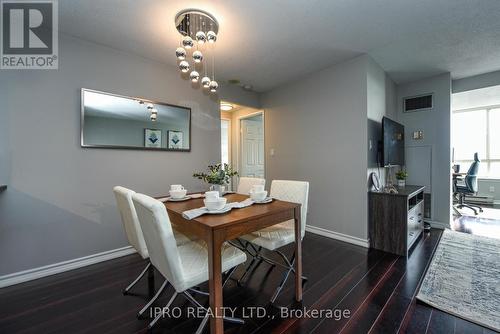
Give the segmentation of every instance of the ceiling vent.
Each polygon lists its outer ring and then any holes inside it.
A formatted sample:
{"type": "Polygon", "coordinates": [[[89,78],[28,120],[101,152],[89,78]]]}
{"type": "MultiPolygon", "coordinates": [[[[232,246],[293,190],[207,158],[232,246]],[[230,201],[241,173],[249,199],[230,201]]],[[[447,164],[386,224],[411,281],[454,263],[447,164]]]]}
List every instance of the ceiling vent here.
{"type": "Polygon", "coordinates": [[[431,110],[433,107],[433,94],[424,94],[426,95],[421,95],[417,96],[409,97],[404,98],[404,108],[403,112],[408,113],[406,112],[411,112],[431,110]]]}

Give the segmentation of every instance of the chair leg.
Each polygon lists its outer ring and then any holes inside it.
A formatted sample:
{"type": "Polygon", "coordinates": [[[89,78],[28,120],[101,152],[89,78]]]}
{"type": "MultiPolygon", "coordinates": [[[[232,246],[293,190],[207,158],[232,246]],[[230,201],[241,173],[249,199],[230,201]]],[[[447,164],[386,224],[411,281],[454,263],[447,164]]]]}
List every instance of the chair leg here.
{"type": "MultiPolygon", "coordinates": [[[[196,332],[194,333],[198,334],[202,333],[202,332],[208,321],[210,314],[209,309],[202,306],[189,292],[185,291],[183,293],[184,297],[194,305],[199,308],[205,309],[206,313],[203,319],[196,332]]],[[[243,324],[245,323],[243,319],[236,318],[230,317],[223,317],[224,321],[225,321],[238,324],[243,324]]],[[[236,267],[231,270],[231,271],[227,278],[223,284],[223,286],[225,285],[232,273],[236,267]]]]}
{"type": "Polygon", "coordinates": [[[196,334],[200,334],[202,333],[205,326],[206,326],[209,319],[210,313],[207,311],[201,323],[197,329],[195,333],[196,334]]]}
{"type": "Polygon", "coordinates": [[[129,292],[139,281],[146,273],[150,271],[150,269],[152,266],[151,262],[148,261],[148,263],[146,266],[136,279],[131,283],[123,290],[123,294],[126,295],[129,293],[129,292]]]}
{"type": "MultiPolygon", "coordinates": [[[[153,327],[163,315],[163,312],[160,312],[148,325],[147,329],[150,330],[153,328],[153,327]]],[[[174,293],[167,304],[164,308],[169,308],[179,293],[175,292],[174,293]]]]}
{"type": "Polygon", "coordinates": [[[465,208],[463,207],[471,209],[474,213],[476,215],[478,215],[478,211],[473,207],[467,204],[462,204],[458,207],[461,208],[465,208]]]}
{"type": "Polygon", "coordinates": [[[153,297],[138,313],[137,316],[140,320],[141,319],[143,315],[149,308],[159,297],[163,292],[166,287],[168,287],[169,283],[166,279],[164,282],[153,297]]]}
{"type": "Polygon", "coordinates": [[[244,273],[241,277],[237,282],[237,284],[241,286],[243,281],[245,280],[252,267],[256,260],[256,258],[254,257],[246,268],[244,273]]]}
{"type": "Polygon", "coordinates": [[[289,276],[292,271],[291,268],[287,270],[286,270],[280,283],[280,284],[275,291],[270,301],[272,303],[274,303],[284,286],[289,276]]]}

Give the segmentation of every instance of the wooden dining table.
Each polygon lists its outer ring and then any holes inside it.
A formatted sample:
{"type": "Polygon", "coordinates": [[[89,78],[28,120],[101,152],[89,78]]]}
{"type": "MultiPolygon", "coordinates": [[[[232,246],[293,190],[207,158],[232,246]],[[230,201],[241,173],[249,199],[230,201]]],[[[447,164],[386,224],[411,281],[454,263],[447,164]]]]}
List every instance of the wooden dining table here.
{"type": "MultiPolygon", "coordinates": [[[[295,298],[299,303],[302,299],[302,280],[301,225],[301,204],[275,200],[266,204],[254,204],[245,208],[235,209],[223,214],[207,214],[191,220],[184,219],[181,212],[204,206],[202,197],[179,202],[164,202],[171,221],[180,232],[198,237],[206,242],[208,249],[209,291],[210,310],[214,316],[210,318],[210,332],[214,334],[220,334],[224,332],[223,313],[222,269],[221,262],[221,248],[224,242],[278,223],[293,219],[295,224],[295,298]]],[[[226,194],[227,203],[245,200],[248,196],[237,194],[226,194]]]]}

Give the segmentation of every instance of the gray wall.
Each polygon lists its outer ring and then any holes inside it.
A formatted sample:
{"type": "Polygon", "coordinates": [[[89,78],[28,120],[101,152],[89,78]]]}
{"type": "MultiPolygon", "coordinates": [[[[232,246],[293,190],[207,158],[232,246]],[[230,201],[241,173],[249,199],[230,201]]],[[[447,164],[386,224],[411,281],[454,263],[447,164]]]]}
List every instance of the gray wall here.
{"type": "Polygon", "coordinates": [[[500,202],[500,180],[498,179],[479,179],[478,182],[478,194],[480,195],[493,197],[495,202],[498,203],[500,202]],[[490,187],[493,187],[494,191],[490,191],[490,187]]]}
{"type": "Polygon", "coordinates": [[[409,154],[420,152],[430,152],[431,172],[430,179],[432,191],[432,220],[445,225],[449,225],[451,214],[451,114],[451,78],[449,73],[414,82],[397,86],[398,116],[398,121],[405,125],[405,138],[407,167],[410,177],[428,169],[428,165],[424,163],[426,153],[422,153],[422,164],[416,164],[408,167],[409,154]],[[403,113],[403,97],[419,95],[434,92],[434,108],[429,111],[425,111],[409,113],[403,113]],[[424,133],[424,140],[413,140],[412,133],[421,129],[424,133]]]}
{"type": "Polygon", "coordinates": [[[261,107],[260,94],[256,92],[251,91],[247,91],[243,89],[237,85],[223,84],[220,88],[219,96],[224,100],[245,106],[258,109],[261,107]]]}
{"type": "MultiPolygon", "coordinates": [[[[379,143],[382,139],[382,118],[385,116],[395,120],[397,116],[396,109],[396,85],[376,62],[369,58],[367,64],[367,127],[368,137],[367,139],[368,165],[367,171],[368,177],[372,172],[376,172],[380,179],[382,185],[384,185],[386,180],[386,172],[385,168],[377,168],[380,163],[379,143]]],[[[369,178],[368,180],[368,186],[372,186],[369,178]]]]}
{"type": "Polygon", "coordinates": [[[150,195],[165,194],[170,183],[182,183],[190,190],[200,190],[202,185],[191,177],[192,172],[220,159],[220,126],[217,100],[191,88],[190,82],[182,79],[176,69],[105,47],[61,36],[59,70],[50,71],[40,70],[0,71],[0,183],[8,183],[8,190],[0,194],[0,275],[6,274],[88,255],[121,247],[127,244],[115,205],[112,189],[113,185],[122,185],[150,195]],[[192,108],[192,153],[97,149],[80,148],[80,89],[83,87],[131,96],[140,96],[192,108]]]}
{"type": "Polygon", "coordinates": [[[366,183],[367,161],[366,147],[367,139],[366,85],[367,56],[362,56],[309,75],[263,95],[262,106],[265,110],[266,154],[266,180],[281,179],[305,180],[310,182],[309,214],[307,224],[367,240],[367,208],[366,183]],[[276,151],[274,157],[269,154],[271,147],[276,151]]]}
{"type": "Polygon", "coordinates": [[[452,85],[452,92],[455,93],[467,91],[481,88],[495,86],[500,84],[500,71],[492,72],[470,77],[466,78],[453,80],[452,85]]]}

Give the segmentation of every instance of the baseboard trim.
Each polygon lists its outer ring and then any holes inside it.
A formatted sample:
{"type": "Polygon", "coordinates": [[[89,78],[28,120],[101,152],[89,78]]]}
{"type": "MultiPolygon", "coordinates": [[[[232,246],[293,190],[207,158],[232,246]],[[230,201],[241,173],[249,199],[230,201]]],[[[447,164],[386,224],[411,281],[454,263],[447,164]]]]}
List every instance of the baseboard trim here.
{"type": "Polygon", "coordinates": [[[432,228],[440,229],[444,230],[445,229],[449,229],[450,227],[450,225],[442,222],[429,220],[428,219],[424,219],[424,221],[430,224],[432,228]]]}
{"type": "Polygon", "coordinates": [[[356,237],[329,230],[314,226],[306,225],[306,231],[315,234],[342,241],[367,248],[370,248],[369,240],[356,237]]]}
{"type": "Polygon", "coordinates": [[[40,267],[14,273],[2,276],[0,276],[0,288],[1,288],[25,282],[52,275],[91,265],[132,254],[136,252],[134,248],[130,246],[124,247],[99,253],[75,259],[65,261],[40,267]]]}

